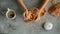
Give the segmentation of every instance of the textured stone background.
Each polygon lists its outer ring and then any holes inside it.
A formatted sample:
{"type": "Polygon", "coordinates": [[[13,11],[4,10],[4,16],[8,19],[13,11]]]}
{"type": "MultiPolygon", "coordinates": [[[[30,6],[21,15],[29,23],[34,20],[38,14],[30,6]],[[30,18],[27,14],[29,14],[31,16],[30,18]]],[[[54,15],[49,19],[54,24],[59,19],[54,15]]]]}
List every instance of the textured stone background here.
{"type": "MultiPolygon", "coordinates": [[[[17,0],[0,0],[0,34],[60,34],[60,15],[59,17],[55,17],[49,14],[48,13],[48,12],[46,12],[46,15],[45,16],[41,18],[42,19],[37,22],[33,22],[29,24],[25,23],[21,16],[21,15],[23,11],[21,7],[18,3],[17,0]],[[8,20],[5,15],[5,14],[7,10],[7,8],[9,8],[15,10],[15,11],[17,15],[15,20],[8,20]],[[54,23],[53,24],[53,29],[51,31],[47,31],[42,28],[42,24],[47,21],[54,23]]],[[[40,0],[24,0],[25,5],[26,3],[27,8],[31,8],[40,4],[41,4],[42,1],[40,0]]],[[[50,1],[46,7],[46,10],[48,11],[48,9],[52,4],[51,5],[50,1]]],[[[57,2],[60,2],[60,0],[57,0],[57,2]]]]}

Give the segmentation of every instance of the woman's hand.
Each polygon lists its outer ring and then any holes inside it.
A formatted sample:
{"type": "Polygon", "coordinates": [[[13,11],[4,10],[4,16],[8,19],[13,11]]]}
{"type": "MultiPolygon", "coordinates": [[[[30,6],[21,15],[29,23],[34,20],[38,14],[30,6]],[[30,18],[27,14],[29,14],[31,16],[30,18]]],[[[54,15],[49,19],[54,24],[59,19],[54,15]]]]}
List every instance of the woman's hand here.
{"type": "Polygon", "coordinates": [[[23,16],[24,20],[27,20],[31,18],[31,14],[27,9],[25,12],[24,10],[23,16]]]}
{"type": "Polygon", "coordinates": [[[37,21],[41,18],[40,14],[42,11],[46,6],[49,1],[50,0],[44,0],[42,5],[40,9],[39,8],[39,12],[38,10],[37,13],[35,17],[36,18],[35,21],[37,21]]]}
{"type": "Polygon", "coordinates": [[[24,10],[23,16],[24,20],[27,20],[29,15],[28,14],[28,10],[26,10],[25,12],[24,10]]]}
{"type": "Polygon", "coordinates": [[[37,14],[35,17],[34,21],[36,22],[37,21],[41,18],[40,15],[37,14]]]}
{"type": "Polygon", "coordinates": [[[34,15],[34,20],[35,22],[39,20],[41,18],[40,14],[36,13],[35,17],[34,15]]]}
{"type": "Polygon", "coordinates": [[[24,3],[23,4],[23,0],[18,0],[18,3],[20,3],[24,11],[23,16],[24,20],[27,20],[29,17],[28,10],[24,3]]]}

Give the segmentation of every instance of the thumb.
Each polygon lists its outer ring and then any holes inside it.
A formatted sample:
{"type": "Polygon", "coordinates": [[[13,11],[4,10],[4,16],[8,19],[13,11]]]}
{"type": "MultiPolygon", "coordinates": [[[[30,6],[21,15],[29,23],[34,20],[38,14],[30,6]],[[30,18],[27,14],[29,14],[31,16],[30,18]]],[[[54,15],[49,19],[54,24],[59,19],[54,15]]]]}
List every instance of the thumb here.
{"type": "Polygon", "coordinates": [[[40,18],[39,14],[37,17],[36,15],[37,18],[35,20],[36,23],[40,18]]]}

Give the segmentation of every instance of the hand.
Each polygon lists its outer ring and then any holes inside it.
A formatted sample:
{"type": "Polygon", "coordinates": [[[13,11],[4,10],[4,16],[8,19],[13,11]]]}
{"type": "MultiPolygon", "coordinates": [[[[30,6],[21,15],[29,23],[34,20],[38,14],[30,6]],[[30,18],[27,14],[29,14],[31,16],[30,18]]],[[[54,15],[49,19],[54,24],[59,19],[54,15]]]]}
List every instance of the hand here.
{"type": "Polygon", "coordinates": [[[35,22],[39,20],[40,18],[40,14],[36,14],[34,20],[35,22]]]}
{"type": "Polygon", "coordinates": [[[30,14],[27,9],[25,12],[24,10],[23,16],[24,20],[28,20],[30,18],[30,14]]]}
{"type": "Polygon", "coordinates": [[[40,18],[40,14],[39,12],[38,14],[39,10],[38,8],[34,8],[35,15],[34,16],[34,21],[38,21],[40,18]],[[36,12],[35,13],[35,11],[36,11],[36,12]]]}
{"type": "Polygon", "coordinates": [[[44,0],[43,4],[42,5],[36,15],[34,19],[36,20],[34,21],[38,21],[40,18],[40,14],[39,13],[44,9],[47,4],[49,0],[44,0]]]}

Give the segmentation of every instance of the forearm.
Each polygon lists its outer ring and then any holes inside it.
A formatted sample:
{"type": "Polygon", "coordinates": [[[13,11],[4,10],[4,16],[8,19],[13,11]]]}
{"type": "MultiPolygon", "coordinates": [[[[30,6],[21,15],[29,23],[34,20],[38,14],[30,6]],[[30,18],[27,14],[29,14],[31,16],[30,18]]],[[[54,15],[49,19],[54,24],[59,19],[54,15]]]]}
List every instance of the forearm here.
{"type": "Polygon", "coordinates": [[[24,10],[28,10],[23,2],[23,0],[18,0],[19,4],[21,4],[21,5],[24,10]]]}
{"type": "Polygon", "coordinates": [[[40,12],[39,13],[45,8],[49,0],[43,0],[43,4],[41,6],[39,10],[40,12]]]}

